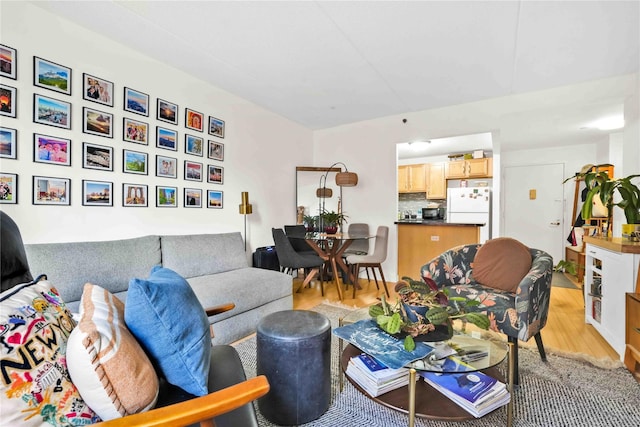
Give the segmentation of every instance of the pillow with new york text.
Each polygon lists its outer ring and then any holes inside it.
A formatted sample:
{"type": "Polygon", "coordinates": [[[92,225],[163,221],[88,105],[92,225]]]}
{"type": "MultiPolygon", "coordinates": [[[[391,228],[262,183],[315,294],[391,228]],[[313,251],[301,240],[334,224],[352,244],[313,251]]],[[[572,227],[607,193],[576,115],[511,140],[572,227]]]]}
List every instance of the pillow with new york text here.
{"type": "Polygon", "coordinates": [[[0,361],[2,380],[0,387],[0,426],[71,426],[92,424],[101,421],[83,399],[72,382],[68,371],[66,357],[67,339],[76,325],[58,292],[46,279],[19,285],[0,293],[0,361]]]}
{"type": "Polygon", "coordinates": [[[174,271],[160,266],[154,266],[148,279],[130,279],[125,308],[125,320],[128,327],[167,381],[196,396],[202,396],[208,393],[208,378],[211,349],[211,342],[208,319],[203,308],[187,281],[174,271]]]}
{"type": "Polygon", "coordinates": [[[87,283],[84,287],[80,305],[80,314],[81,318],[69,337],[67,349],[67,357],[70,375],[84,400],[104,421],[118,418],[152,409],[156,402],[159,390],[159,383],[153,365],[141,347],[126,327],[124,319],[124,304],[116,297],[102,287],[87,283]]]}
{"type": "Polygon", "coordinates": [[[479,283],[485,286],[500,290],[512,292],[516,291],[520,282],[524,278],[531,268],[532,258],[529,248],[517,240],[506,237],[501,237],[486,241],[478,250],[474,258],[472,265],[472,276],[479,283]]]}

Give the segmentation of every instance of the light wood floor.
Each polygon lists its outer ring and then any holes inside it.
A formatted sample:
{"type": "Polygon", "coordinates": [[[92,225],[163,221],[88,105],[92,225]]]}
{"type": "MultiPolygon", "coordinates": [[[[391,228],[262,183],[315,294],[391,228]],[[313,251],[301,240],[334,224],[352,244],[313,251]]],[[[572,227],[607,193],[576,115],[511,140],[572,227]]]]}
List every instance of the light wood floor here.
{"type": "MultiPolygon", "coordinates": [[[[585,324],[584,319],[584,307],[581,289],[553,287],[551,294],[551,300],[547,323],[541,332],[545,348],[558,350],[573,353],[583,353],[599,359],[604,358],[619,360],[619,356],[591,325],[585,324]]],[[[377,290],[373,279],[369,284],[365,278],[359,280],[363,289],[356,292],[356,299],[352,298],[352,290],[350,286],[344,293],[344,299],[340,302],[334,282],[325,283],[325,296],[321,296],[320,285],[318,281],[313,281],[310,288],[305,288],[298,292],[294,292],[293,304],[295,309],[308,309],[323,302],[340,303],[350,307],[364,307],[375,303],[384,290],[377,290]]],[[[394,283],[389,281],[387,285],[391,294],[391,298],[395,300],[394,283]]],[[[535,343],[533,339],[526,343],[519,343],[523,346],[535,348],[535,343]]],[[[295,278],[294,283],[294,291],[301,284],[301,278],[295,278]]]]}

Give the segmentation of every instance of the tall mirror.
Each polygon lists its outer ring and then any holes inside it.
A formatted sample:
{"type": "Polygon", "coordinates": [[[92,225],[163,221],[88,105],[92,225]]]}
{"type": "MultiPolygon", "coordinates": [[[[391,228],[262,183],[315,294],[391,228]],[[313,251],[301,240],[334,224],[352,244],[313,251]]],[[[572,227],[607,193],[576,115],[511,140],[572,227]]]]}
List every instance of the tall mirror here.
{"type": "Polygon", "coordinates": [[[340,172],[341,168],[312,167],[298,166],[296,170],[296,223],[303,223],[299,220],[305,216],[318,216],[324,200],[324,209],[328,211],[333,211],[338,212],[338,206],[339,200],[342,200],[342,188],[336,184],[335,179],[336,173],[340,172]],[[316,191],[324,186],[327,190],[331,188],[332,196],[322,199],[317,197],[316,191]],[[326,184],[324,177],[326,173],[326,184]]]}

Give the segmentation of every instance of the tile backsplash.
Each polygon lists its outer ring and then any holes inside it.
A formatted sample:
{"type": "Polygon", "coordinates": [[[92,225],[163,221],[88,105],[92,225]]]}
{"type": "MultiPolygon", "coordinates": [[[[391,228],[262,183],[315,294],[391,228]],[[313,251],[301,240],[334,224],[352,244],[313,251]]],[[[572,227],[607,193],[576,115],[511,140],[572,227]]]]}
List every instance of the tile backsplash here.
{"type": "Polygon", "coordinates": [[[442,207],[446,207],[446,200],[426,200],[426,193],[399,193],[398,198],[398,211],[403,213],[406,211],[410,211],[421,217],[421,209],[425,207],[430,203],[439,203],[442,207]]]}

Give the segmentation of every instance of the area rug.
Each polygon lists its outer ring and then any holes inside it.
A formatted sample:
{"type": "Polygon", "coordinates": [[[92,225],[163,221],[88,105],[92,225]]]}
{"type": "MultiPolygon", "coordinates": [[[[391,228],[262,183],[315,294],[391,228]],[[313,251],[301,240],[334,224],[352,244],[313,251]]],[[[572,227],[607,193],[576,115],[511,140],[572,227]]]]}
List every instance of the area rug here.
{"type": "Polygon", "coordinates": [[[555,287],[559,287],[573,289],[580,289],[578,286],[565,276],[565,274],[561,272],[554,272],[552,278],[551,286],[555,287]]]}
{"type": "MultiPolygon", "coordinates": [[[[640,386],[628,371],[618,364],[612,369],[598,368],[583,360],[549,354],[547,363],[541,361],[537,351],[521,347],[519,352],[521,384],[514,393],[514,426],[580,426],[601,427],[640,426],[640,386]]],[[[326,413],[318,419],[303,425],[325,427],[352,426],[383,427],[408,425],[408,416],[377,404],[363,395],[346,380],[343,391],[339,391],[339,365],[338,342],[334,335],[332,342],[332,379],[331,404],[326,413]]],[[[486,427],[505,426],[507,422],[506,410],[499,409],[484,417],[463,422],[447,422],[417,419],[415,426],[450,427],[486,427]]],[[[255,336],[235,344],[249,378],[256,375],[256,342],[255,336]]],[[[338,327],[338,320],[351,309],[324,303],[312,309],[329,317],[333,328],[338,327]]],[[[270,426],[274,425],[262,417],[256,405],[260,426],[270,426]]]]}

